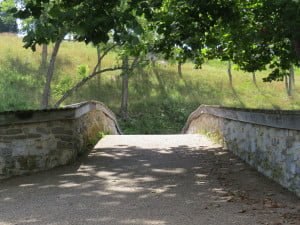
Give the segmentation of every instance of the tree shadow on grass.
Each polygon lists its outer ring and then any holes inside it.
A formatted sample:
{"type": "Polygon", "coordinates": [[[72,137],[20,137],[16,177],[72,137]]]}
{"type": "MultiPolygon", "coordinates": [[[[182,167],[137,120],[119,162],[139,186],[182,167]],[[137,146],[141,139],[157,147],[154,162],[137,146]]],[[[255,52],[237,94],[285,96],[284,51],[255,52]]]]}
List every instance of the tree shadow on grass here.
{"type": "Polygon", "coordinates": [[[266,95],[260,87],[256,84],[257,85],[255,85],[257,89],[262,96],[264,96],[264,97],[266,100],[267,101],[272,105],[273,109],[280,110],[281,108],[280,106],[276,104],[272,101],[271,101],[269,97],[267,96],[266,95]]]}
{"type": "MultiPolygon", "coordinates": [[[[130,117],[129,121],[125,122],[120,121],[122,129],[125,133],[136,134],[142,133],[147,134],[154,134],[179,133],[184,125],[189,115],[201,104],[216,105],[222,105],[223,101],[223,84],[219,83],[213,84],[188,77],[181,78],[176,74],[158,66],[157,68],[138,68],[133,76],[130,77],[129,84],[129,113],[130,117]]],[[[69,99],[65,103],[70,103],[84,101],[92,99],[104,102],[109,107],[117,114],[119,111],[121,96],[121,80],[118,75],[103,74],[101,78],[101,86],[98,85],[96,79],[89,81],[87,85],[83,87],[69,99]]]]}
{"type": "Polygon", "coordinates": [[[17,57],[9,57],[7,58],[6,59],[7,67],[10,68],[15,71],[21,74],[25,75],[29,76],[27,75],[33,76],[33,77],[38,75],[39,74],[39,70],[33,67],[31,63],[26,61],[27,60],[21,60],[21,58],[17,57]]]}
{"type": "Polygon", "coordinates": [[[235,99],[237,99],[242,108],[245,108],[245,105],[239,96],[236,90],[233,86],[234,85],[230,85],[231,89],[235,99]]]}

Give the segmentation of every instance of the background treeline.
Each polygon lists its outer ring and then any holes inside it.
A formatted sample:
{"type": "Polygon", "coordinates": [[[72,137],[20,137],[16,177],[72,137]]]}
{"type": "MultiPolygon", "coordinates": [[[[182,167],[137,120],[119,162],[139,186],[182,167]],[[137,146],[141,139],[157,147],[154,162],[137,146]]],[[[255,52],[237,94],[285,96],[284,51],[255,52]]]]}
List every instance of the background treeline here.
{"type": "Polygon", "coordinates": [[[23,50],[20,38],[14,35],[3,33],[0,48],[1,97],[0,110],[11,110],[29,108],[44,108],[59,107],[72,102],[91,99],[103,101],[115,111],[124,125],[125,131],[138,133],[177,132],[187,118],[188,114],[200,104],[215,104],[242,107],[298,109],[297,77],[300,55],[300,34],[297,28],[300,24],[300,3],[296,1],[282,0],[271,1],[261,0],[246,1],[232,0],[200,1],[178,0],[151,0],[147,1],[109,0],[97,1],[83,0],[79,1],[55,0],[0,0],[0,20],[3,24],[3,31],[16,32],[23,35],[23,50]]]}
{"type": "MultiPolygon", "coordinates": [[[[269,71],[260,72],[256,74],[257,78],[256,84],[252,81],[252,73],[246,73],[232,66],[233,86],[230,86],[227,74],[227,62],[211,61],[205,63],[201,69],[194,69],[193,63],[189,62],[182,65],[182,78],[177,72],[177,62],[157,60],[155,67],[149,65],[137,68],[129,79],[129,94],[128,98],[129,108],[129,118],[125,121],[120,120],[122,127],[126,133],[179,133],[189,114],[201,104],[256,108],[283,109],[300,109],[300,103],[299,87],[297,85],[293,96],[289,98],[286,92],[284,82],[264,83],[262,78],[267,76],[269,71]]],[[[39,68],[42,61],[42,47],[38,47],[36,53],[22,48],[22,39],[12,34],[0,34],[0,111],[10,110],[39,108],[44,83],[43,79],[44,75],[39,68]]],[[[82,76],[89,72],[97,59],[97,50],[95,46],[66,41],[62,45],[58,57],[52,85],[53,90],[51,104],[55,103],[68,88],[82,76]]],[[[119,115],[121,103],[122,87],[121,71],[115,71],[91,80],[63,103],[66,104],[83,101],[90,99],[102,101],[110,107],[114,112],[119,115]]],[[[103,66],[110,66],[119,61],[118,50],[110,53],[103,62],[103,66]]],[[[299,79],[296,75],[296,84],[299,79]]],[[[300,72],[296,70],[296,74],[300,72]]]]}

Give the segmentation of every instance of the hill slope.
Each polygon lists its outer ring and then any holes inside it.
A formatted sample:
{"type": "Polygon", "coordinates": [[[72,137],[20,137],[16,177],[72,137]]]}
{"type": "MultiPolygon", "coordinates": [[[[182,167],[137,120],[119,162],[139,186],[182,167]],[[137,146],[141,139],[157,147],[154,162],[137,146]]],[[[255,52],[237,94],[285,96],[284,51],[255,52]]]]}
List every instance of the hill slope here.
{"type": "MultiPolygon", "coordinates": [[[[183,126],[189,114],[201,104],[254,108],[285,109],[300,109],[300,98],[298,84],[300,80],[296,75],[296,89],[293,97],[288,97],[285,90],[284,82],[263,83],[261,79],[268,74],[263,72],[257,74],[257,85],[253,84],[251,74],[233,70],[233,89],[229,84],[226,69],[226,63],[215,61],[209,61],[198,71],[190,62],[183,65],[183,78],[178,77],[177,66],[169,64],[159,65],[155,68],[148,67],[136,70],[134,75],[130,77],[129,102],[130,119],[126,122],[121,122],[121,126],[126,133],[178,133],[183,126]]],[[[0,34],[0,111],[31,108],[38,108],[43,85],[43,78],[44,74],[39,68],[41,57],[41,50],[37,49],[34,53],[23,48],[21,38],[8,34],[0,34]]],[[[58,99],[64,89],[71,83],[79,79],[78,67],[91,70],[96,60],[96,51],[94,47],[72,42],[64,42],[60,50],[53,83],[52,103],[58,99]]],[[[88,100],[99,100],[108,105],[117,114],[121,97],[121,80],[118,72],[101,75],[100,79],[92,80],[64,103],[65,104],[88,100]]],[[[103,67],[113,65],[119,60],[114,52],[104,60],[103,67]]],[[[296,69],[296,74],[300,72],[296,69]]]]}

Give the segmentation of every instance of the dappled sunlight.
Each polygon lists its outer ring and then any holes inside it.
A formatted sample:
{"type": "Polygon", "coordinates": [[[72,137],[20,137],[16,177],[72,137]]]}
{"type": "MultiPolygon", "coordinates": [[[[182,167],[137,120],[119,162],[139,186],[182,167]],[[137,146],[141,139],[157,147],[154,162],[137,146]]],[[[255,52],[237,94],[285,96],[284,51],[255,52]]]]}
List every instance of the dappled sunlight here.
{"type": "Polygon", "coordinates": [[[5,198],[1,201],[6,202],[8,202],[15,201],[11,198],[5,198]]]}
{"type": "Polygon", "coordinates": [[[60,185],[57,187],[65,188],[69,188],[80,187],[80,184],[72,182],[62,182],[64,183],[60,185]]]}
{"type": "Polygon", "coordinates": [[[127,220],[121,221],[121,224],[136,225],[134,224],[139,225],[165,225],[166,223],[165,221],[159,220],[154,220],[138,219],[129,219],[131,220],[127,220]]]}
{"type": "Polygon", "coordinates": [[[163,154],[172,154],[172,151],[169,149],[162,149],[157,151],[160,153],[163,154]]]}
{"type": "Polygon", "coordinates": [[[114,159],[119,159],[123,157],[130,157],[131,155],[125,152],[123,153],[112,154],[106,153],[100,153],[97,155],[104,157],[106,157],[114,159]]]}
{"type": "Polygon", "coordinates": [[[48,185],[42,185],[37,188],[42,189],[46,189],[55,188],[58,186],[54,184],[50,184],[48,185]]]}
{"type": "Polygon", "coordinates": [[[182,168],[174,168],[172,169],[152,169],[152,171],[156,173],[167,174],[182,174],[187,172],[187,170],[182,168]]]}
{"type": "Polygon", "coordinates": [[[202,186],[207,184],[207,182],[203,181],[196,181],[195,184],[199,186],[202,186]]]}
{"type": "Polygon", "coordinates": [[[22,187],[32,187],[36,185],[37,184],[22,184],[18,186],[22,187]]]}
{"type": "Polygon", "coordinates": [[[199,178],[207,178],[209,176],[206,174],[196,174],[196,177],[199,178]]]}
{"type": "MultiPolygon", "coordinates": [[[[270,184],[231,153],[217,145],[214,145],[202,135],[170,135],[164,136],[162,142],[160,136],[133,136],[107,136],[101,140],[88,156],[85,156],[76,164],[33,175],[15,178],[5,181],[0,186],[0,209],[1,213],[0,224],[9,224],[13,220],[15,225],[20,220],[11,218],[9,212],[15,210],[18,214],[18,218],[28,218],[29,224],[46,224],[48,220],[53,224],[64,224],[71,220],[69,214],[76,218],[76,224],[100,224],[111,225],[133,224],[143,225],[152,224],[181,225],[181,221],[189,221],[188,224],[200,224],[200,221],[205,221],[201,224],[209,224],[208,219],[214,214],[235,219],[235,213],[249,203],[259,205],[255,198],[260,198],[263,194],[262,190],[270,189],[270,184]],[[31,216],[27,217],[27,211],[22,211],[17,205],[27,205],[31,210],[31,216]],[[249,188],[259,191],[254,196],[244,195],[249,188]],[[224,207],[224,212],[220,211],[224,207]]],[[[293,196],[281,193],[282,189],[278,188],[281,198],[293,200],[293,196]]],[[[245,221],[250,217],[245,212],[241,218],[245,221]]],[[[20,224],[27,224],[25,220],[20,224]]],[[[264,215],[269,215],[266,211],[264,215]]]]}
{"type": "MultiPolygon", "coordinates": [[[[64,177],[68,177],[79,176],[84,176],[82,177],[86,176],[90,176],[90,173],[86,172],[80,172],[80,171],[79,169],[76,173],[64,174],[60,176],[64,177]]],[[[91,171],[92,169],[91,168],[87,171],[91,171]]]]}
{"type": "Polygon", "coordinates": [[[216,152],[215,155],[224,155],[229,153],[224,151],[222,152],[216,152]]]}

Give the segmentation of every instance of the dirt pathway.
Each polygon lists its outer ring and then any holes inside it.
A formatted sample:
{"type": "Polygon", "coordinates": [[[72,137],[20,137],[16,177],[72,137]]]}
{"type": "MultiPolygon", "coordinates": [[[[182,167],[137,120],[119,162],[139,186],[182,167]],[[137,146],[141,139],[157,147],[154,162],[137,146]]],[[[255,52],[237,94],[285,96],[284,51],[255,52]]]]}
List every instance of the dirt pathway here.
{"type": "Polygon", "coordinates": [[[30,176],[14,178],[0,183],[0,225],[23,224],[79,224],[128,225],[192,225],[237,224],[241,225],[262,224],[300,224],[300,199],[258,173],[238,159],[229,152],[212,143],[204,137],[199,135],[165,135],[161,136],[108,136],[101,140],[92,152],[75,165],[64,167],[30,176]]]}

